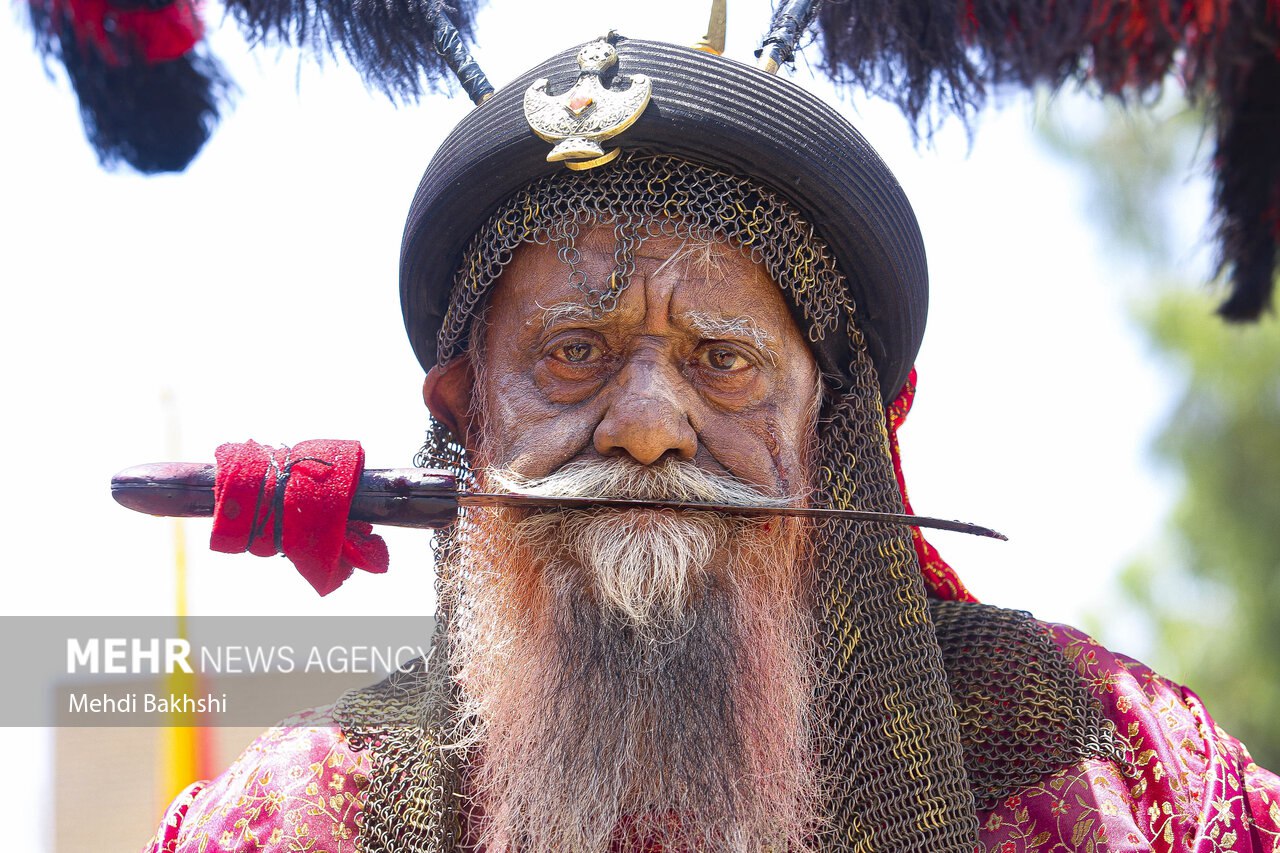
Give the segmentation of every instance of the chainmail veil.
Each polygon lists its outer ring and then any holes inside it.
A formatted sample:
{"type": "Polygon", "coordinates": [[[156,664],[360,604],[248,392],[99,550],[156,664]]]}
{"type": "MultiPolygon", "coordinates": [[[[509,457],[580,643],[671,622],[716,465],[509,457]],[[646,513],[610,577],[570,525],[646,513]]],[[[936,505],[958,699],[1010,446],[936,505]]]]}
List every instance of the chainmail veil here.
{"type": "MultiPolygon", "coordinates": [[[[965,773],[957,723],[940,652],[929,615],[923,580],[907,527],[826,522],[817,532],[816,601],[821,629],[819,658],[826,677],[820,695],[822,715],[828,726],[832,824],[835,834],[828,849],[879,851],[973,850],[979,829],[965,773]]],[[[888,451],[888,437],[875,372],[862,346],[857,346],[853,386],[848,394],[828,401],[819,436],[820,487],[825,505],[891,512],[903,511],[888,451]]]]}
{"type": "MultiPolygon", "coordinates": [[[[456,690],[449,664],[448,629],[455,607],[454,592],[458,587],[446,573],[457,564],[449,556],[461,543],[453,531],[466,527],[462,521],[433,539],[437,602],[436,627],[428,659],[421,658],[375,685],[347,692],[334,707],[334,717],[353,750],[369,752],[377,770],[369,774],[363,809],[357,819],[360,825],[356,848],[363,853],[442,853],[455,850],[460,836],[460,751],[451,747],[463,733],[458,720],[456,690]]],[[[417,467],[433,467],[452,471],[462,484],[471,482],[464,451],[443,426],[433,421],[427,444],[414,459],[417,467]],[[433,455],[424,457],[430,447],[433,455]]]]}
{"type": "Polygon", "coordinates": [[[1012,794],[1082,760],[1096,758],[1114,763],[1131,781],[1138,778],[1132,746],[1120,734],[1052,638],[1050,628],[1024,612],[965,602],[934,600],[930,607],[957,712],[970,784],[979,811],[991,810],[1012,794]]]}
{"type": "Polygon", "coordinates": [[[363,807],[358,817],[358,849],[364,853],[441,853],[454,850],[459,834],[457,751],[447,747],[456,735],[453,690],[441,631],[437,632],[429,659],[421,658],[378,684],[346,693],[334,707],[334,716],[353,751],[367,751],[376,763],[376,771],[368,774],[363,807]]]}

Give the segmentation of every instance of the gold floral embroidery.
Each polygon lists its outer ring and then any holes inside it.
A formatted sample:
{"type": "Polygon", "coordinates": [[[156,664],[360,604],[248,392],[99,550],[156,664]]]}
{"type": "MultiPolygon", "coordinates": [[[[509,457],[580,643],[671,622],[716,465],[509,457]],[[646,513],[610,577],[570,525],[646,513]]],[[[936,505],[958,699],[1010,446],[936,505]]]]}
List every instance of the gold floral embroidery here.
{"type": "Polygon", "coordinates": [[[182,810],[182,797],[174,803],[160,833],[148,849],[152,853],[213,853],[230,850],[236,853],[356,853],[356,820],[364,802],[360,793],[367,787],[368,757],[352,752],[324,708],[302,714],[265,733],[221,776],[195,795],[188,796],[182,810]]]}
{"type": "MultiPolygon", "coordinates": [[[[1129,749],[1123,767],[1099,760],[1084,761],[1029,786],[980,817],[980,850],[984,853],[1112,853],[1149,850],[1168,853],[1280,853],[1280,779],[1255,764],[1244,747],[1215,726],[1196,696],[1130,660],[1111,653],[1072,629],[1053,628],[1057,642],[1101,704],[1129,749]]],[[[323,708],[264,733],[227,772],[203,789],[196,785],[175,799],[146,853],[357,853],[358,819],[368,785],[368,757],[351,751],[323,708]]]]}
{"type": "Polygon", "coordinates": [[[1255,765],[1242,745],[1216,727],[1193,693],[1163,679],[1135,661],[1111,653],[1073,629],[1051,626],[1058,644],[1129,746],[1126,766],[1090,760],[1029,786],[981,818],[980,852],[1017,853],[1140,851],[1179,853],[1280,853],[1280,779],[1255,765]]]}

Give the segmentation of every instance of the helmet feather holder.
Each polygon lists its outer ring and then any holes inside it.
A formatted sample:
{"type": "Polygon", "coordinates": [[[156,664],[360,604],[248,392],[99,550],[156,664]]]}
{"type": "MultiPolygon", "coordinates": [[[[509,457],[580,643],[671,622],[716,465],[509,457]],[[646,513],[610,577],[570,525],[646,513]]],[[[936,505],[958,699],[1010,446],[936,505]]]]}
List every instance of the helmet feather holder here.
{"type": "Polygon", "coordinates": [[[770,74],[777,74],[781,67],[791,62],[800,39],[812,23],[818,11],[820,0],[788,0],[779,6],[774,15],[769,33],[765,37],[756,53],[758,68],[770,74]]]}
{"type": "MultiPolygon", "coordinates": [[[[676,220],[728,240],[766,260],[822,370],[826,394],[819,422],[816,503],[822,507],[902,511],[886,426],[885,406],[905,385],[923,332],[927,305],[927,271],[919,226],[901,187],[861,134],[830,106],[788,81],[709,52],[611,35],[605,39],[560,53],[497,91],[453,129],[427,168],[410,209],[401,249],[401,300],[409,339],[424,370],[462,356],[491,288],[521,240],[545,240],[561,217],[575,225],[646,220],[660,230],[676,220]],[[709,205],[733,225],[717,231],[709,205]],[[836,288],[814,304],[810,294],[829,285],[836,288]],[[806,263],[771,263],[778,256],[808,258],[806,263]],[[760,221],[753,215],[766,208],[779,218],[760,221]]],[[[823,823],[814,829],[815,850],[971,851],[977,841],[977,825],[957,724],[915,550],[907,530],[837,522],[816,524],[812,593],[817,624],[818,728],[814,735],[824,783],[823,823]]],[[[450,464],[460,483],[469,482],[470,468],[457,436],[436,423],[421,461],[450,464]]],[[[776,16],[768,56],[785,63],[811,11],[789,4],[776,16]]],[[[444,566],[465,539],[465,525],[443,535],[439,555],[444,566]]],[[[588,302],[608,311],[607,296],[591,290],[588,302]]],[[[437,790],[457,790],[435,775],[437,790]]]]}

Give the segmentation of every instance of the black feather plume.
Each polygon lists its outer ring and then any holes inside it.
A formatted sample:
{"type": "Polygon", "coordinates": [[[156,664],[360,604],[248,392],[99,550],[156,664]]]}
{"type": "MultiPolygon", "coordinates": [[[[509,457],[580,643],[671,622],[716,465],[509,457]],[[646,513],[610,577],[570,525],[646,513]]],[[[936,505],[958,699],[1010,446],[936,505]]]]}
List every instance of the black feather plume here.
{"type": "Polygon", "coordinates": [[[77,98],[86,135],[103,166],[111,169],[125,163],[142,173],[181,172],[195,158],[213,131],[235,88],[220,64],[197,47],[174,59],[154,62],[141,57],[139,46],[122,37],[103,45],[85,34],[85,22],[74,20],[72,6],[32,2],[31,15],[38,48],[47,58],[61,60],[77,98]]]}
{"type": "Polygon", "coordinates": [[[107,65],[90,52],[81,53],[64,52],[68,73],[77,94],[86,133],[102,164],[110,168],[123,162],[143,173],[182,172],[197,155],[217,125],[221,110],[234,87],[217,61],[194,51],[179,59],[153,64],[135,63],[117,67],[107,65]]]}
{"type": "Polygon", "coordinates": [[[825,51],[825,70],[835,81],[856,84],[899,105],[925,136],[935,128],[937,120],[951,113],[966,119],[982,107],[991,91],[1002,86],[1030,87],[1043,84],[1055,88],[1072,79],[1112,95],[1138,99],[1156,92],[1171,71],[1185,42],[1189,4],[1164,0],[978,0],[938,0],[928,3],[904,3],[893,0],[828,0],[818,18],[825,51]]]}
{"type": "Polygon", "coordinates": [[[1280,222],[1280,1],[1267,0],[935,0],[926,3],[891,0],[827,0],[817,18],[825,53],[823,68],[835,82],[855,85],[899,105],[919,138],[933,133],[941,119],[954,114],[966,122],[1000,86],[1057,88],[1071,81],[1104,95],[1139,103],[1155,96],[1170,80],[1179,83],[1190,101],[1203,105],[1214,122],[1217,150],[1213,166],[1221,268],[1230,271],[1233,290],[1219,312],[1230,320],[1254,320],[1270,306],[1280,222]]]}
{"type": "Polygon", "coordinates": [[[932,110],[966,117],[984,104],[987,76],[969,53],[961,29],[962,17],[955,2],[915,2],[828,0],[819,11],[818,22],[824,47],[826,72],[838,83],[856,85],[899,106],[918,129],[924,128],[926,135],[933,130],[932,110]]]}
{"type": "Polygon", "coordinates": [[[426,92],[445,89],[453,73],[445,57],[435,51],[436,22],[442,14],[448,16],[464,42],[473,42],[475,13],[485,0],[455,0],[452,8],[442,0],[227,0],[227,8],[253,41],[278,41],[328,55],[340,52],[348,58],[370,85],[398,101],[413,101],[426,92]]]}
{"type": "Polygon", "coordinates": [[[1232,292],[1218,309],[1223,318],[1234,321],[1254,320],[1271,307],[1277,256],[1277,239],[1280,235],[1280,63],[1272,53],[1252,64],[1234,89],[1220,94],[1218,117],[1218,143],[1215,158],[1215,203],[1220,251],[1220,270],[1229,270],[1232,292]]]}

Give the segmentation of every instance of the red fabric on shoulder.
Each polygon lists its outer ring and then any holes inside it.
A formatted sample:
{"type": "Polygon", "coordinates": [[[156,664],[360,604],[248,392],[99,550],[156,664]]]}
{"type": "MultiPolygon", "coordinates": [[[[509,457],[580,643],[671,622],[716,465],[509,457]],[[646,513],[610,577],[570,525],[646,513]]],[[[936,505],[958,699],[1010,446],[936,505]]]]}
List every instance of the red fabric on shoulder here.
{"type": "Polygon", "coordinates": [[[215,510],[210,549],[227,553],[248,552],[262,557],[283,553],[322,597],[337,589],[357,568],[378,573],[386,571],[390,560],[385,544],[368,523],[347,520],[363,468],[364,456],[358,441],[312,440],[290,447],[273,448],[251,441],[240,444],[224,444],[216,450],[215,510]]]}
{"type": "MultiPolygon", "coordinates": [[[[953,569],[924,537],[918,527],[911,527],[912,541],[918,557],[923,577],[930,592],[937,597],[945,600],[977,602],[977,598],[969,592],[953,569]]],[[[905,513],[914,514],[908,496],[902,468],[898,436],[898,430],[904,422],[913,402],[916,386],[917,374],[914,366],[903,389],[886,410],[887,423],[893,467],[902,498],[905,513]]]]}

